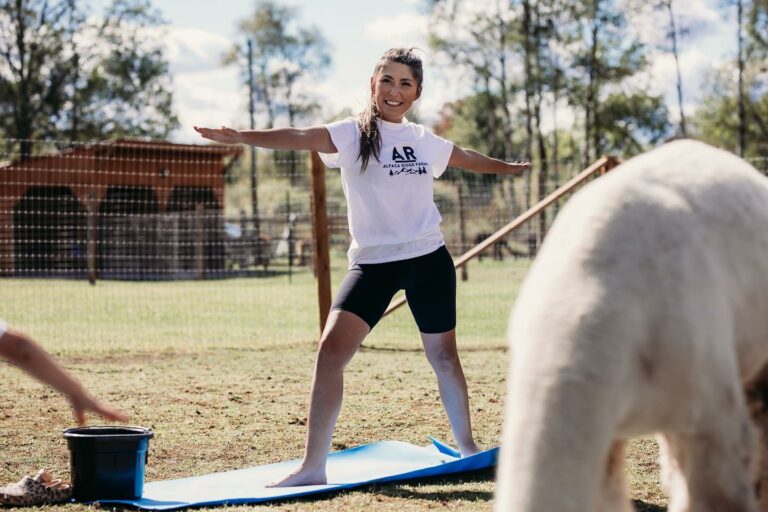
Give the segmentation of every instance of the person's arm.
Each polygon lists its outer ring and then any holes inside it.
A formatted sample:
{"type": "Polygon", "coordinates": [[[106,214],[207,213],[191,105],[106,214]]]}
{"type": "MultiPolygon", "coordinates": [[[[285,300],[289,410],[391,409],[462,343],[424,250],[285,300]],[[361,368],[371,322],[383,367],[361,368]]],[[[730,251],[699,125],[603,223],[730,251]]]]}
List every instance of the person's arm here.
{"type": "Polygon", "coordinates": [[[207,139],[226,144],[236,144],[240,143],[270,149],[293,150],[306,150],[332,154],[338,151],[332,140],[329,132],[324,126],[305,128],[281,128],[261,130],[237,130],[225,127],[217,129],[198,127],[193,127],[200,135],[207,139]]]}
{"type": "Polygon", "coordinates": [[[72,377],[41,347],[21,332],[10,329],[0,336],[0,357],[9,361],[42,382],[49,385],[67,397],[71,404],[74,416],[79,425],[85,424],[85,411],[91,411],[109,420],[126,420],[127,416],[118,410],[100,402],[90,395],[77,380],[72,377]]]}
{"type": "Polygon", "coordinates": [[[480,173],[511,174],[520,174],[531,166],[530,162],[514,161],[516,162],[507,162],[489,157],[471,149],[465,149],[458,146],[454,145],[448,164],[451,167],[457,167],[480,173]]]}

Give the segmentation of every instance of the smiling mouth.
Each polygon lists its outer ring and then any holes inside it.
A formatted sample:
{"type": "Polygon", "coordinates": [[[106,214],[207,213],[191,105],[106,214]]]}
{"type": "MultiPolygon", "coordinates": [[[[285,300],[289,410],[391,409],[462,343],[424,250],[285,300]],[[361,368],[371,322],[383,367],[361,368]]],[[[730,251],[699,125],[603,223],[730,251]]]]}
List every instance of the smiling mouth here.
{"type": "Polygon", "coordinates": [[[385,100],[385,104],[389,106],[394,107],[400,106],[404,103],[402,102],[395,101],[389,100],[385,100]]]}

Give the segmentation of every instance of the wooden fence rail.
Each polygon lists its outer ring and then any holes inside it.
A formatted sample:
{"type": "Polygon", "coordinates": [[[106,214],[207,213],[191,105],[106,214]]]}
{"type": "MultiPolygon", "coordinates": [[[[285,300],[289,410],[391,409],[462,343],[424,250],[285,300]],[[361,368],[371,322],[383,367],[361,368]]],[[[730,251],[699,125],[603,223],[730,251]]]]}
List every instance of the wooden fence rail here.
{"type": "MultiPolygon", "coordinates": [[[[312,188],[312,205],[316,260],[315,265],[318,288],[318,300],[321,334],[325,327],[331,302],[330,265],[326,206],[325,176],[324,165],[317,154],[313,152],[311,162],[312,188]]],[[[455,268],[460,268],[472,259],[477,257],[489,247],[540,214],[544,209],[585,182],[598,172],[601,176],[618,165],[621,160],[612,156],[604,156],[561,186],[529,209],[454,261],[455,268]]],[[[384,314],[386,316],[404,304],[407,300],[403,297],[391,303],[384,314]]]]}
{"type": "MultiPolygon", "coordinates": [[[[563,196],[567,194],[597,173],[604,174],[621,162],[616,157],[604,156],[564,184],[516,218],[454,261],[454,265],[457,269],[463,266],[470,260],[479,256],[483,251],[521,226],[539,214],[547,207],[563,196]]],[[[383,315],[386,316],[404,304],[407,300],[402,297],[391,303],[383,315]]]]}

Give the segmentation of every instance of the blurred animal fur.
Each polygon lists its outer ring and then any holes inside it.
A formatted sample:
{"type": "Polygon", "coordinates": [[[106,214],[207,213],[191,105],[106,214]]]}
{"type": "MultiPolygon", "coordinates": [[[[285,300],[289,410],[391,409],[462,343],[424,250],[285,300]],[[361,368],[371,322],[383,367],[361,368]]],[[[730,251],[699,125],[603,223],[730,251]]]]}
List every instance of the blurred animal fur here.
{"type": "Polygon", "coordinates": [[[760,372],[768,359],[768,180],[740,158],[699,142],[682,139],[632,159],[575,194],[558,216],[520,291],[509,324],[511,361],[496,501],[496,511],[533,512],[631,511],[623,474],[624,444],[628,438],[656,432],[661,447],[663,479],[669,494],[669,512],[756,512],[754,484],[758,441],[746,406],[744,386],[760,372]]]}

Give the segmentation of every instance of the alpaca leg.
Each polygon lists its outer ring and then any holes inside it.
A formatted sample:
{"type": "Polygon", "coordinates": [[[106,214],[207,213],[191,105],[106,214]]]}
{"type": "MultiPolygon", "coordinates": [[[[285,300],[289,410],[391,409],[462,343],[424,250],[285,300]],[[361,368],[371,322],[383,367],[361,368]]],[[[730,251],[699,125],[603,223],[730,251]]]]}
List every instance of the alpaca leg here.
{"type": "Polygon", "coordinates": [[[709,413],[703,414],[696,431],[684,434],[666,435],[667,471],[670,495],[669,512],[717,512],[721,511],[738,512],[758,512],[755,490],[757,435],[745,406],[742,392],[739,388],[726,395],[732,398],[721,404],[710,404],[709,413]]]}
{"type": "Polygon", "coordinates": [[[606,465],[604,479],[602,485],[600,497],[600,502],[598,505],[598,512],[632,512],[633,509],[627,495],[625,475],[625,451],[626,441],[620,440],[614,442],[610,450],[606,465]]]}

